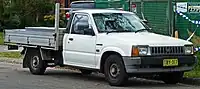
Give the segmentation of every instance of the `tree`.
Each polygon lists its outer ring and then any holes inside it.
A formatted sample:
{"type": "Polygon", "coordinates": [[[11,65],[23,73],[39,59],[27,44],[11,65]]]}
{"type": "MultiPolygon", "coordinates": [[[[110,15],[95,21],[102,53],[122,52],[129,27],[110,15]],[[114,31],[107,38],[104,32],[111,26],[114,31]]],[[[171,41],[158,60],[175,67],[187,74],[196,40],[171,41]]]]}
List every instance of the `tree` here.
{"type": "Polygon", "coordinates": [[[0,0],[0,22],[2,19],[2,14],[4,10],[3,9],[3,0],[0,0]]]}
{"type": "Polygon", "coordinates": [[[4,9],[3,4],[3,0],[0,0],[0,30],[2,33],[3,29],[3,15],[4,9]]]}
{"type": "Polygon", "coordinates": [[[15,7],[18,7],[18,10],[16,11],[21,11],[20,15],[21,17],[22,20],[23,18],[23,23],[26,25],[30,26],[40,24],[43,20],[43,16],[48,13],[53,10],[54,4],[55,3],[51,2],[53,0],[16,0],[15,5],[15,7]],[[23,4],[23,5],[20,4],[24,3],[23,4]],[[26,23],[27,22],[29,23],[26,23]]]}
{"type": "Polygon", "coordinates": [[[24,28],[26,26],[33,26],[35,25],[40,26],[43,20],[43,16],[53,10],[54,4],[55,3],[51,1],[53,0],[0,0],[0,25],[1,27],[1,23],[5,23],[7,29],[8,28],[24,28]]]}

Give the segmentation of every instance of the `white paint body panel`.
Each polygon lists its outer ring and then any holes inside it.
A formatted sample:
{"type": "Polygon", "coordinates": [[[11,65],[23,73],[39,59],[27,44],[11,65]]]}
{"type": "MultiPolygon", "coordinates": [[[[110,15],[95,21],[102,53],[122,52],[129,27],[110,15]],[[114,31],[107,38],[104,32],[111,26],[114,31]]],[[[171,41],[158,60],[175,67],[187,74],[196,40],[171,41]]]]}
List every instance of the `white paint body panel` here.
{"type": "Polygon", "coordinates": [[[66,43],[63,50],[64,52],[63,57],[64,55],[65,61],[64,59],[64,64],[75,64],[81,66],[79,65],[87,67],[93,67],[94,69],[95,65],[95,52],[96,38],[95,36],[79,35],[73,34],[69,34],[71,35],[67,35],[63,38],[66,38],[67,42],[66,43]],[[69,40],[69,38],[73,38],[75,40],[71,41],[69,40]]]}

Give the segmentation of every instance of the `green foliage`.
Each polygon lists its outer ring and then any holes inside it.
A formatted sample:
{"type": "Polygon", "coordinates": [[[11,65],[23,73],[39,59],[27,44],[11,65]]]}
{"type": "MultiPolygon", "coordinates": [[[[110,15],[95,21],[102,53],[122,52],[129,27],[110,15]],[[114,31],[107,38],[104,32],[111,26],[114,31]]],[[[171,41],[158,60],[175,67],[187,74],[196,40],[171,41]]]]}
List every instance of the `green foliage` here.
{"type": "Polygon", "coordinates": [[[3,37],[3,33],[1,31],[0,33],[0,45],[4,44],[3,37]]]}
{"type": "Polygon", "coordinates": [[[23,28],[29,26],[40,26],[45,25],[44,22],[43,17],[45,14],[49,14],[52,10],[53,11],[54,6],[54,2],[53,2],[50,0],[11,0],[12,3],[7,5],[2,4],[10,0],[0,0],[0,22],[3,22],[6,29],[15,28],[23,28]]]}
{"type": "Polygon", "coordinates": [[[5,27],[10,29],[15,28],[19,28],[19,27],[21,23],[20,17],[18,15],[14,14],[11,16],[9,16],[8,20],[5,20],[4,25],[5,23],[5,27]]]}
{"type": "MultiPolygon", "coordinates": [[[[44,22],[45,26],[51,27],[54,26],[55,19],[55,15],[45,15],[44,18],[44,22]]],[[[63,27],[61,28],[66,27],[66,24],[65,13],[61,12],[60,17],[60,22],[59,20],[60,27],[63,27]]]]}
{"type": "Polygon", "coordinates": [[[200,71],[192,71],[188,72],[185,72],[184,77],[189,78],[200,78],[200,71]]]}
{"type": "Polygon", "coordinates": [[[198,62],[193,70],[185,73],[184,75],[185,77],[194,78],[200,78],[200,53],[198,53],[196,54],[198,58],[198,62]]]}

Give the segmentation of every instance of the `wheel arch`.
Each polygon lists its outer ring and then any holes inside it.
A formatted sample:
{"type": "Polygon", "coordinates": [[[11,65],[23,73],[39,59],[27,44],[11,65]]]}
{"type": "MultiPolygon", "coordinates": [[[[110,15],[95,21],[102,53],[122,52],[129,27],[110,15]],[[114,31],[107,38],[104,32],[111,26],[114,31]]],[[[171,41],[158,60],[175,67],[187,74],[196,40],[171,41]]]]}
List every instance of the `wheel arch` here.
{"type": "MultiPolygon", "coordinates": [[[[110,50],[108,49],[105,51],[103,51],[100,59],[100,65],[99,63],[100,67],[100,72],[103,73],[104,73],[104,65],[107,58],[111,55],[117,55],[121,57],[121,59],[124,55],[125,57],[125,54],[122,50],[118,49],[114,49],[110,50]]],[[[122,61],[123,61],[123,60],[122,59],[122,61]]]]}
{"type": "Polygon", "coordinates": [[[34,48],[30,47],[24,47],[23,51],[22,52],[23,56],[24,54],[23,63],[23,68],[27,68],[29,64],[29,62],[28,61],[30,60],[30,56],[34,51],[34,53],[37,52],[43,61],[44,60],[51,60],[51,50],[43,49],[42,49],[39,47],[34,48]]]}
{"type": "MultiPolygon", "coordinates": [[[[24,51],[23,65],[23,68],[28,68],[29,64],[30,56],[32,52],[39,52],[39,47],[37,51],[37,48],[24,47],[23,51],[24,51]]],[[[40,55],[41,55],[41,54],[40,53],[40,55]]]]}

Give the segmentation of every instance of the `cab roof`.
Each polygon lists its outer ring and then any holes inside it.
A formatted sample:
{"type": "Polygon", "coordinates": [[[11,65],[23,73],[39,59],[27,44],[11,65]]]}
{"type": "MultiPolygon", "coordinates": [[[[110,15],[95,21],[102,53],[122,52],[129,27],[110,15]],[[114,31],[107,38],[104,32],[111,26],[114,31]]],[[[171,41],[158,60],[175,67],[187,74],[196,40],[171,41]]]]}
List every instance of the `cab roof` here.
{"type": "Polygon", "coordinates": [[[72,12],[77,13],[86,13],[90,14],[99,13],[133,13],[131,12],[119,10],[115,10],[105,9],[85,9],[83,10],[77,10],[72,12]]]}

